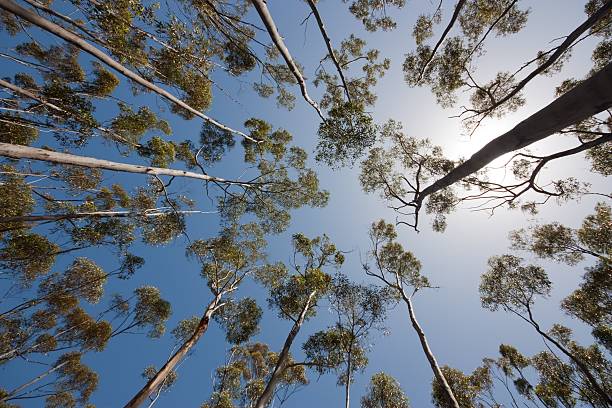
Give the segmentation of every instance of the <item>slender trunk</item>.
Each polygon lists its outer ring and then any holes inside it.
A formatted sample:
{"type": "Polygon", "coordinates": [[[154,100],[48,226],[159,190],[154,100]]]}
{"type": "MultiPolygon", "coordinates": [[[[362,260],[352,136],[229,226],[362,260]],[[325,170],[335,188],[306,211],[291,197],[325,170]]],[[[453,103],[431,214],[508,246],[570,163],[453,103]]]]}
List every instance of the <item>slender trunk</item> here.
{"type": "Polygon", "coordinates": [[[321,110],[316,102],[312,100],[307,91],[306,82],[297,65],[294,61],[280,34],[279,33],[272,17],[266,5],[266,0],[251,0],[251,1],[265,26],[273,42],[285,61],[286,64],[298,83],[303,97],[317,112],[321,119],[325,122],[325,118],[321,110]]]}
{"type": "Polygon", "coordinates": [[[422,79],[427,67],[431,62],[435,56],[438,49],[444,41],[446,37],[452,28],[456,21],[459,16],[461,10],[465,4],[466,0],[459,0],[455,7],[452,17],[438,41],[434,47],[429,57],[422,66],[420,71],[416,83],[419,83],[422,79]]]}
{"type": "Polygon", "coordinates": [[[321,16],[317,8],[314,0],[307,0],[308,5],[309,5],[314,16],[317,21],[318,26],[327,48],[329,57],[330,57],[336,68],[344,88],[348,103],[352,101],[351,100],[348,85],[341,67],[333,49],[330,38],[328,34],[321,16]]]}
{"type": "Polygon", "coordinates": [[[401,293],[402,297],[407,306],[411,322],[414,329],[418,335],[422,348],[428,360],[435,377],[439,381],[447,396],[451,402],[454,408],[460,408],[455,396],[437,362],[429,346],[424,332],[418,322],[416,318],[410,296],[406,296],[402,288],[401,293]]]}
{"type": "Polygon", "coordinates": [[[5,10],[15,15],[72,44],[106,64],[128,78],[151,91],[161,96],[176,105],[203,119],[207,122],[221,129],[241,136],[254,142],[258,142],[244,133],[231,128],[207,116],[184,102],[169,92],[157,86],[124,66],[105,53],[89,43],[77,35],[33,12],[20,6],[12,0],[0,0],[0,8],[5,10]]]}
{"type": "Polygon", "coordinates": [[[110,161],[91,157],[75,155],[26,146],[16,145],[5,143],[0,143],[0,156],[10,157],[17,159],[29,159],[54,163],[72,165],[91,168],[96,168],[115,171],[160,176],[165,175],[169,176],[190,178],[226,184],[231,184],[245,186],[251,186],[252,184],[245,182],[232,181],[203,174],[193,172],[173,169],[143,166],[110,161]]]}
{"type": "MultiPolygon", "coordinates": [[[[352,375],[351,370],[352,372],[352,342],[350,346],[349,345],[349,350],[347,358],[347,377],[345,387],[345,408],[350,408],[350,387],[352,375]]],[[[351,341],[353,342],[353,338],[351,341]]]]}
{"type": "Polygon", "coordinates": [[[540,335],[554,345],[564,354],[574,362],[585,376],[598,395],[602,398],[602,402],[606,402],[608,406],[612,407],[612,397],[604,390],[584,363],[577,357],[557,341],[541,329],[538,323],[534,320],[530,310],[528,308],[529,318],[532,325],[540,335]]]}
{"type": "Polygon", "coordinates": [[[210,319],[219,306],[221,299],[221,295],[217,295],[206,309],[195,331],[189,339],[177,350],[157,373],[147,383],[123,408],[134,408],[139,406],[154,392],[163,385],[166,378],[183,358],[189,353],[208,329],[210,319]]]}
{"type": "Polygon", "coordinates": [[[34,384],[49,375],[58,370],[70,361],[65,361],[51,368],[34,378],[28,382],[16,388],[0,399],[0,402],[8,401],[18,394],[20,392],[34,384]]]}
{"type": "Polygon", "coordinates": [[[426,197],[443,189],[478,171],[497,158],[507,153],[523,148],[543,139],[573,124],[577,123],[609,108],[612,104],[612,63],[610,63],[601,70],[558,98],[550,104],[521,122],[511,130],[491,141],[467,160],[452,170],[443,177],[421,191],[417,191],[415,198],[413,202],[418,210],[426,197]]]}
{"type": "Polygon", "coordinates": [[[281,352],[279,355],[278,360],[270,378],[264,390],[257,401],[254,408],[266,408],[274,396],[275,389],[282,377],[289,361],[289,354],[292,344],[300,330],[305,318],[306,314],[310,308],[313,299],[316,294],[316,290],[309,294],[308,298],[303,307],[298,318],[295,322],[286,339],[281,352]]]}
{"type": "Polygon", "coordinates": [[[119,218],[140,216],[143,217],[155,217],[167,214],[193,214],[206,213],[203,211],[194,210],[172,211],[163,211],[155,209],[151,209],[149,212],[145,211],[100,211],[79,213],[65,214],[32,215],[26,216],[0,217],[0,224],[6,223],[21,222],[54,221],[58,221],[70,219],[95,218],[119,218]]]}

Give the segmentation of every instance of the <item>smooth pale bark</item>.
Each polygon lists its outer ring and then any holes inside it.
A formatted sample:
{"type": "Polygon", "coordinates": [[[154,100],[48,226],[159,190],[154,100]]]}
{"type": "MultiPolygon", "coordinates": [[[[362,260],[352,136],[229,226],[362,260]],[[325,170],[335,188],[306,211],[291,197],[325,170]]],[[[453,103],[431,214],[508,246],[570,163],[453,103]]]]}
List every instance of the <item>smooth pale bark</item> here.
{"type": "Polygon", "coordinates": [[[115,162],[86,156],[82,156],[51,151],[43,149],[26,146],[4,143],[0,143],[0,156],[10,157],[16,159],[28,159],[91,168],[95,168],[114,171],[152,175],[153,176],[165,176],[182,177],[226,184],[239,185],[247,187],[254,185],[247,182],[232,181],[203,174],[181,170],[164,168],[152,167],[115,162]]]}
{"type": "Polygon", "coordinates": [[[48,32],[53,34],[74,45],[135,82],[195,115],[203,119],[207,122],[221,129],[241,136],[256,143],[256,140],[242,132],[231,128],[211,118],[187,104],[169,92],[155,85],[141,76],[127,68],[102,51],[89,43],[77,35],[33,12],[20,6],[12,0],[0,0],[0,8],[5,10],[39,27],[48,32]]]}
{"type": "Polygon", "coordinates": [[[352,371],[352,343],[349,349],[347,361],[347,377],[345,387],[345,408],[350,408],[350,387],[352,376],[351,369],[352,371]]]}
{"type": "Polygon", "coordinates": [[[55,105],[41,98],[35,94],[15,85],[0,78],[0,86],[7,88],[14,92],[35,100],[40,103],[57,111],[61,113],[67,113],[66,111],[55,105]]]}
{"type": "Polygon", "coordinates": [[[166,378],[174,369],[177,365],[190,351],[196,344],[208,329],[210,319],[214,313],[221,305],[221,295],[217,295],[206,309],[196,329],[192,335],[170,358],[166,363],[128,403],[123,408],[134,408],[139,406],[146,401],[149,396],[162,386],[166,378]]]}
{"type": "Polygon", "coordinates": [[[307,0],[308,5],[309,5],[314,16],[316,20],[320,31],[325,43],[328,50],[328,54],[330,58],[334,64],[336,68],[344,88],[347,99],[350,103],[351,100],[348,87],[342,68],[339,63],[336,57],[331,41],[324,24],[322,17],[319,12],[317,8],[314,0],[307,0]]]}
{"type": "Polygon", "coordinates": [[[303,97],[317,112],[324,122],[325,118],[321,110],[318,105],[308,94],[305,80],[298,68],[278,31],[273,19],[269,11],[265,0],[251,0],[267,30],[273,42],[285,61],[286,64],[298,83],[303,97]]]}
{"type": "Polygon", "coordinates": [[[612,106],[612,62],[591,77],[585,80],[550,104],[521,122],[508,132],[494,139],[473,155],[469,159],[452,170],[446,175],[416,194],[412,204],[419,210],[426,197],[439,191],[457,182],[483,168],[497,158],[503,155],[525,147],[544,139],[569,126],[584,120],[605,110],[612,106]]]}
{"type": "Polygon", "coordinates": [[[6,223],[21,222],[55,221],[70,219],[95,218],[123,218],[140,216],[141,217],[155,217],[167,214],[198,214],[207,213],[207,212],[196,210],[184,210],[180,211],[152,209],[150,212],[144,211],[140,211],[136,212],[132,211],[104,211],[64,214],[30,215],[26,216],[0,217],[0,224],[6,223]]]}
{"type": "Polygon", "coordinates": [[[433,353],[428,344],[425,334],[417,320],[412,303],[411,298],[406,295],[403,289],[400,289],[402,298],[406,304],[408,309],[409,315],[412,325],[418,336],[424,353],[436,378],[440,383],[445,391],[454,408],[460,408],[455,396],[437,362],[433,353]]]}
{"type": "Polygon", "coordinates": [[[28,382],[16,388],[0,399],[0,403],[6,401],[13,399],[18,393],[22,391],[41,380],[47,376],[60,369],[65,365],[69,363],[69,359],[53,367],[42,373],[28,382]]]}
{"type": "Polygon", "coordinates": [[[262,393],[255,404],[255,408],[266,408],[273,398],[276,387],[281,380],[289,362],[289,354],[292,344],[300,330],[305,318],[306,314],[310,308],[313,299],[316,294],[316,290],[310,293],[310,294],[298,318],[294,323],[294,324],[286,339],[271,377],[262,393]]]}

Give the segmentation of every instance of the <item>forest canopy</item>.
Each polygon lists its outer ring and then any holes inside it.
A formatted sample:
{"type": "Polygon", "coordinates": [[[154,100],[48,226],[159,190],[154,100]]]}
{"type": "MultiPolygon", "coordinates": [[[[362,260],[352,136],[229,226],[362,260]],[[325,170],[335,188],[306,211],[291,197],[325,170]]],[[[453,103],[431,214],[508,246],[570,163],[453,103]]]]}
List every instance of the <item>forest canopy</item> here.
{"type": "Polygon", "coordinates": [[[612,0],[408,0],[168,0],[0,0],[0,407],[168,407],[235,408],[359,406],[363,408],[612,407],[612,208],[608,178],[612,173],[612,0]]]}

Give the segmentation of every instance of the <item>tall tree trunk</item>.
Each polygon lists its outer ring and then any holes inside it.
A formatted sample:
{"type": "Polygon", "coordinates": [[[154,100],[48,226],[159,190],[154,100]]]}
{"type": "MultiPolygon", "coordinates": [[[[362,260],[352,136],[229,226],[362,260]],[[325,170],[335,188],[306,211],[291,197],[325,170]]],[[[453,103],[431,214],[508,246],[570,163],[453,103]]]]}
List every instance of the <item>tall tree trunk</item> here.
{"type": "Polygon", "coordinates": [[[443,189],[478,171],[497,158],[505,154],[523,148],[543,139],[571,125],[579,122],[599,113],[612,106],[612,63],[610,63],[601,70],[558,98],[550,104],[521,122],[511,130],[491,141],[467,160],[452,170],[443,177],[416,194],[413,203],[418,211],[426,197],[443,189]]]}
{"type": "Polygon", "coordinates": [[[352,347],[354,340],[355,339],[351,339],[351,344],[349,347],[347,362],[347,377],[345,387],[345,408],[350,408],[350,387],[352,376],[352,347]]]}
{"type": "Polygon", "coordinates": [[[317,22],[318,26],[327,48],[329,56],[335,66],[340,78],[343,85],[348,102],[351,102],[351,99],[347,82],[345,78],[343,70],[339,63],[334,51],[331,41],[324,24],[322,17],[319,12],[316,6],[315,0],[307,0],[308,5],[309,5],[314,16],[317,22]]]}
{"type": "Polygon", "coordinates": [[[102,51],[89,43],[77,35],[33,12],[20,6],[12,0],[0,0],[0,8],[9,12],[76,46],[133,81],[153,92],[159,95],[176,105],[203,119],[207,122],[221,129],[241,136],[254,142],[258,142],[242,132],[231,128],[211,118],[187,104],[166,90],[155,85],[141,76],[127,68],[102,51]]]}
{"type": "Polygon", "coordinates": [[[6,223],[23,222],[54,221],[58,221],[70,219],[95,218],[123,218],[140,216],[141,217],[156,217],[168,214],[199,214],[206,213],[205,211],[193,210],[169,211],[163,211],[156,209],[152,209],[149,212],[145,211],[100,211],[79,213],[59,214],[33,215],[24,216],[0,217],[0,224],[6,223]]]}
{"type": "Polygon", "coordinates": [[[251,2],[254,6],[266,28],[273,42],[285,61],[286,64],[298,83],[303,97],[317,112],[321,119],[325,122],[325,118],[321,110],[316,102],[312,100],[307,91],[306,82],[297,65],[294,61],[290,53],[277,29],[274,21],[267,7],[266,0],[251,0],[251,2]]]}
{"type": "Polygon", "coordinates": [[[196,329],[192,335],[171,357],[157,373],[147,383],[123,408],[135,408],[139,406],[153,393],[162,386],[166,378],[183,358],[189,353],[208,329],[210,319],[219,306],[221,301],[221,295],[217,295],[206,309],[196,329]]]}
{"type": "Polygon", "coordinates": [[[176,177],[183,177],[234,185],[249,186],[251,185],[247,182],[232,181],[203,174],[180,170],[136,165],[110,161],[86,156],[82,156],[58,152],[26,146],[4,143],[0,143],[0,156],[10,157],[17,159],[29,159],[54,163],[109,170],[121,172],[144,174],[158,176],[166,175],[176,177]]]}
{"type": "Polygon", "coordinates": [[[401,289],[401,294],[403,299],[407,306],[411,323],[419,338],[423,350],[428,360],[435,377],[439,381],[452,404],[454,408],[460,408],[455,396],[437,362],[434,355],[429,346],[424,332],[418,322],[416,318],[412,303],[411,298],[406,295],[403,289],[401,289]]]}
{"type": "Polygon", "coordinates": [[[316,291],[312,291],[309,295],[302,309],[298,318],[294,323],[286,339],[273,372],[264,390],[258,399],[255,405],[255,408],[264,408],[268,406],[274,395],[275,390],[283,375],[289,361],[289,354],[292,344],[300,330],[305,318],[306,314],[310,308],[313,299],[316,294],[316,291]]]}

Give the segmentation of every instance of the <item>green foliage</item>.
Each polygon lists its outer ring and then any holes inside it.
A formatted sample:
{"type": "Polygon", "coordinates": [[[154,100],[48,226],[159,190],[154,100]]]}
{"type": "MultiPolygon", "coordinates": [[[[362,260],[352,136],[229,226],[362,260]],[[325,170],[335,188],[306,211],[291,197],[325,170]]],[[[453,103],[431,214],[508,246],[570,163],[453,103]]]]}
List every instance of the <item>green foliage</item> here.
{"type": "Polygon", "coordinates": [[[323,270],[327,267],[339,267],[344,261],[344,257],[327,236],[317,237],[310,239],[302,234],[294,234],[292,239],[294,263],[293,268],[295,273],[290,273],[287,268],[279,265],[260,269],[255,276],[258,281],[268,287],[270,291],[269,303],[271,307],[278,308],[279,316],[296,321],[301,313],[305,312],[305,318],[312,318],[316,313],[317,301],[323,297],[331,288],[332,277],[323,270]]]}
{"type": "Polygon", "coordinates": [[[84,87],[84,91],[98,97],[103,97],[111,95],[120,82],[114,74],[107,70],[98,62],[93,62],[94,69],[93,73],[94,77],[90,83],[84,87]]]}
{"type": "Polygon", "coordinates": [[[349,164],[351,165],[366,152],[368,148],[372,146],[376,140],[377,128],[370,115],[365,112],[363,106],[350,103],[346,103],[330,109],[328,118],[320,124],[318,132],[319,138],[317,149],[316,159],[323,162],[332,167],[339,167],[349,164]]]}
{"type": "Polygon", "coordinates": [[[55,297],[64,298],[63,301],[66,301],[65,296],[80,298],[92,304],[98,303],[102,298],[104,291],[104,287],[107,281],[107,274],[97,265],[89,259],[81,257],[75,259],[68,269],[61,275],[54,274],[46,278],[40,283],[39,293],[50,300],[55,297]]]}
{"type": "Polygon", "coordinates": [[[317,332],[309,337],[302,347],[306,356],[308,361],[319,374],[323,374],[332,371],[338,371],[338,385],[344,385],[348,382],[353,382],[353,374],[364,369],[368,363],[368,359],[366,355],[366,351],[355,337],[355,333],[351,332],[344,327],[338,325],[327,330],[317,332]],[[350,368],[342,369],[341,366],[348,364],[350,358],[350,368]]]}
{"type": "Polygon", "coordinates": [[[497,36],[504,36],[519,32],[526,25],[529,13],[529,9],[525,10],[521,10],[515,2],[499,21],[496,21],[503,13],[508,6],[508,2],[501,0],[486,1],[480,0],[468,0],[462,9],[459,19],[462,32],[466,37],[472,41],[477,41],[484,31],[495,22],[493,29],[497,36]]]}
{"type": "Polygon", "coordinates": [[[552,284],[543,268],[532,265],[523,266],[523,259],[512,255],[504,255],[488,258],[489,270],[481,278],[480,290],[482,306],[493,311],[501,307],[505,310],[527,313],[535,301],[536,296],[548,297],[550,293],[552,284]]]}
{"type": "Polygon", "coordinates": [[[23,285],[28,285],[38,277],[48,273],[55,261],[55,257],[60,248],[57,245],[51,242],[45,237],[38,234],[27,232],[20,232],[16,233],[12,232],[7,236],[3,238],[3,247],[0,251],[0,268],[11,273],[14,277],[16,281],[23,285]]]}
{"type": "Polygon", "coordinates": [[[579,229],[573,229],[556,222],[550,224],[538,225],[533,226],[528,232],[523,229],[514,231],[510,234],[513,249],[530,251],[538,257],[545,259],[551,259],[573,265],[583,260],[586,254],[604,260],[611,258],[609,243],[612,239],[611,231],[612,220],[610,206],[605,203],[598,203],[595,208],[595,213],[586,217],[579,229]]]}
{"type": "Polygon", "coordinates": [[[234,289],[247,275],[258,272],[265,257],[264,251],[266,244],[262,230],[255,224],[247,224],[240,226],[225,227],[217,237],[206,240],[196,240],[187,248],[187,254],[198,259],[202,265],[201,274],[214,294],[224,293],[234,289]]]}
{"type": "MultiPolygon", "coordinates": [[[[271,351],[266,344],[258,343],[253,343],[231,347],[229,361],[224,365],[216,369],[212,396],[200,408],[227,408],[246,405],[251,406],[256,402],[264,388],[266,379],[273,372],[278,355],[271,351]]],[[[297,365],[285,370],[278,389],[291,390],[308,383],[302,366],[297,365]]],[[[294,363],[291,357],[289,362],[294,363]]]]}
{"type": "Polygon", "coordinates": [[[579,288],[575,290],[567,297],[562,302],[561,306],[568,314],[581,320],[595,329],[599,328],[600,332],[606,327],[612,326],[612,299],[610,295],[612,292],[612,275],[609,262],[599,261],[595,266],[587,268],[587,272],[583,275],[583,280],[579,288]]]}
{"type": "Polygon", "coordinates": [[[361,398],[361,408],[385,408],[389,407],[398,408],[410,408],[409,402],[407,397],[401,388],[399,383],[391,376],[383,372],[379,372],[371,377],[370,382],[367,389],[367,393],[361,398]]]}
{"type": "Polygon", "coordinates": [[[20,123],[20,117],[21,116],[1,113],[0,116],[0,142],[22,145],[29,145],[36,141],[39,135],[39,129],[21,124],[20,123]]]}
{"type": "MultiPolygon", "coordinates": [[[[478,403],[479,395],[484,393],[491,387],[492,383],[489,370],[485,367],[479,367],[469,376],[458,370],[444,365],[441,370],[457,401],[460,407],[475,408],[482,406],[478,403]]],[[[432,383],[432,401],[436,407],[444,408],[453,406],[440,382],[435,377],[432,383]]]]}
{"type": "MultiPolygon", "coordinates": [[[[56,366],[63,365],[57,371],[59,379],[55,384],[56,392],[60,393],[59,400],[69,398],[69,400],[73,398],[78,403],[84,405],[98,386],[98,375],[81,362],[81,353],[75,352],[62,355],[56,362],[56,366]],[[74,398],[77,394],[79,398],[74,398]]],[[[65,406],[58,403],[58,397],[52,397],[51,401],[47,400],[48,406],[65,406]]]]}
{"type": "Polygon", "coordinates": [[[256,184],[243,187],[234,193],[225,191],[219,199],[219,209],[226,224],[238,223],[241,217],[249,213],[254,215],[259,219],[262,229],[266,232],[280,233],[286,229],[290,218],[289,211],[307,205],[314,207],[321,207],[327,204],[328,192],[320,190],[319,181],[315,172],[306,166],[307,153],[301,148],[287,146],[293,137],[285,130],[272,131],[271,126],[265,122],[257,119],[250,119],[245,124],[250,130],[250,137],[259,141],[258,143],[243,138],[244,160],[255,172],[252,179],[256,184]]]}
{"type": "Polygon", "coordinates": [[[253,298],[245,298],[237,302],[229,302],[222,306],[214,316],[215,320],[220,323],[226,332],[226,340],[231,344],[238,344],[246,342],[259,331],[259,323],[263,313],[261,309],[253,298]]]}
{"type": "Polygon", "coordinates": [[[112,121],[110,127],[114,133],[120,136],[122,140],[125,140],[128,146],[140,144],[140,139],[144,136],[146,132],[157,129],[167,135],[171,134],[171,129],[166,121],[158,119],[156,115],[147,107],[142,107],[136,112],[128,105],[121,103],[119,105],[120,112],[112,121]]]}
{"type": "MultiPolygon", "coordinates": [[[[26,215],[32,212],[35,202],[33,198],[30,185],[26,183],[24,177],[18,174],[15,167],[7,165],[0,165],[0,217],[13,217],[26,215]]],[[[4,224],[4,229],[9,230],[23,225],[23,223],[13,223],[4,224]]],[[[5,233],[2,230],[0,237],[5,233]]]]}
{"type": "Polygon", "coordinates": [[[350,281],[346,276],[338,274],[334,277],[329,296],[331,307],[337,316],[336,324],[324,331],[320,331],[310,336],[306,343],[302,347],[310,366],[320,374],[335,371],[338,376],[338,385],[345,385],[353,382],[355,372],[363,371],[368,364],[367,351],[371,347],[369,335],[372,330],[380,330],[386,316],[387,308],[391,299],[390,292],[386,289],[381,290],[374,286],[359,285],[350,281]]]}
{"type": "MultiPolygon", "coordinates": [[[[457,92],[463,88],[470,92],[471,107],[465,109],[472,113],[492,112],[499,117],[522,106],[525,101],[520,95],[516,95],[501,105],[496,102],[515,88],[515,75],[503,72],[496,73],[495,79],[485,84],[478,84],[473,81],[474,61],[484,53],[482,40],[491,32],[498,36],[505,36],[517,33],[523,29],[527,21],[529,10],[521,10],[517,2],[511,3],[504,0],[487,1],[477,0],[467,0],[462,5],[458,17],[460,31],[459,35],[448,37],[440,48],[434,53],[433,47],[425,44],[425,40],[432,37],[432,25],[440,23],[442,19],[437,11],[432,17],[421,16],[415,25],[413,35],[417,42],[417,49],[407,54],[403,67],[406,82],[411,86],[428,85],[440,105],[447,107],[455,105],[457,92]]],[[[464,123],[470,126],[476,125],[468,120],[464,123]]]]}
{"type": "Polygon", "coordinates": [[[403,289],[404,285],[412,287],[416,291],[430,286],[428,278],[420,274],[421,266],[420,261],[410,252],[403,249],[402,245],[395,241],[396,235],[395,229],[392,224],[388,224],[383,220],[371,224],[370,237],[373,245],[372,254],[375,260],[377,272],[373,272],[368,265],[366,268],[366,273],[379,278],[393,291],[396,296],[400,296],[403,289]]]}
{"type": "Polygon", "coordinates": [[[134,290],[137,300],[134,309],[134,326],[141,328],[149,327],[148,336],[154,338],[160,337],[165,332],[165,323],[171,315],[171,307],[169,302],[161,298],[159,289],[151,286],[144,286],[134,290]]]}
{"type": "MultiPolygon", "coordinates": [[[[340,78],[333,70],[331,74],[322,66],[317,72],[313,84],[317,87],[321,85],[325,85],[325,91],[321,98],[320,105],[322,109],[331,109],[328,113],[340,118],[344,116],[350,117],[345,111],[354,111],[351,116],[367,114],[365,108],[374,104],[378,96],[371,90],[383,76],[390,67],[390,62],[389,58],[380,59],[380,51],[376,49],[365,50],[366,42],[352,34],[341,42],[340,49],[333,51],[337,61],[344,72],[345,81],[340,82],[340,78]],[[359,71],[363,75],[351,77],[350,73],[357,62],[362,63],[359,71]]],[[[366,120],[364,116],[361,121],[366,120]]]]}
{"type": "MultiPolygon", "coordinates": [[[[353,0],[349,7],[350,12],[358,19],[360,19],[365,27],[367,31],[376,31],[380,29],[387,31],[394,29],[396,25],[395,21],[389,16],[387,14],[387,8],[393,6],[399,9],[403,8],[406,2],[405,0],[353,0]]],[[[343,0],[344,4],[350,1],[348,0],[343,0]]]]}

